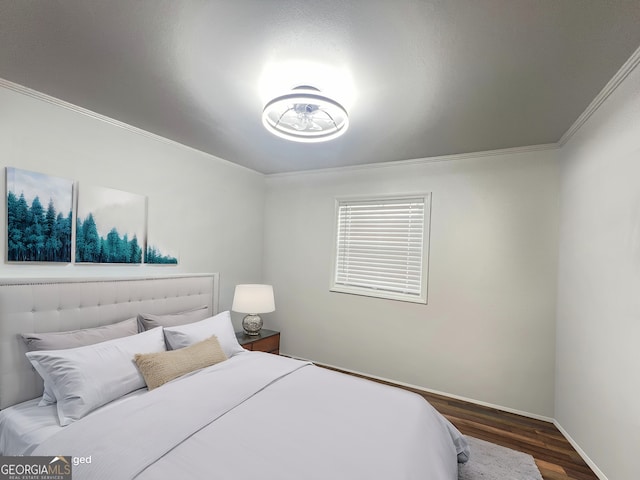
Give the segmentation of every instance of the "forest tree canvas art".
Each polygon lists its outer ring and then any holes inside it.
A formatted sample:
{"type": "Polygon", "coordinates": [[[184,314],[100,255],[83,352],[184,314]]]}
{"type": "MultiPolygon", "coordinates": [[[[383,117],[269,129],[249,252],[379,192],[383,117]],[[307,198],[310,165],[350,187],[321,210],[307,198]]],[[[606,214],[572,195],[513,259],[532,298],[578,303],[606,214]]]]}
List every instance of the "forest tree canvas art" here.
{"type": "Polygon", "coordinates": [[[10,167],[6,167],[7,204],[7,262],[71,262],[72,230],[73,182],[72,180],[10,167]]]}
{"type": "Polygon", "coordinates": [[[152,265],[178,265],[178,257],[176,245],[176,237],[175,232],[168,231],[174,226],[162,221],[164,215],[157,216],[162,212],[153,211],[153,206],[149,204],[148,217],[147,244],[144,257],[144,263],[152,265]]]}
{"type": "Polygon", "coordinates": [[[114,263],[137,264],[142,263],[145,243],[146,196],[103,187],[81,185],[78,194],[78,208],[76,224],[76,249],[75,260],[79,263],[114,263]]]}
{"type": "Polygon", "coordinates": [[[144,258],[144,262],[148,264],[155,264],[174,265],[178,265],[178,260],[177,256],[170,253],[165,249],[157,245],[153,245],[149,244],[146,249],[144,258]]]}

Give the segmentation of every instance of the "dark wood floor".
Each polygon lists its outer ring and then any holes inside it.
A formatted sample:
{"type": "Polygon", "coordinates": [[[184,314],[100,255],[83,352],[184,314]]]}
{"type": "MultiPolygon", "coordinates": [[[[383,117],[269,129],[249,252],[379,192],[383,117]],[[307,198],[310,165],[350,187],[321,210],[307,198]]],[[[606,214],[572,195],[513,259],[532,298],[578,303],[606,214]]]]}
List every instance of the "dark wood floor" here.
{"type": "MultiPolygon", "coordinates": [[[[550,423],[455,399],[395,385],[418,393],[430,402],[438,411],[452,422],[464,435],[468,435],[513,449],[527,453],[533,456],[544,480],[599,480],[595,474],[556,427],[550,423]]],[[[348,372],[343,372],[358,376],[348,372]]],[[[378,380],[370,379],[382,383],[378,380]]]]}

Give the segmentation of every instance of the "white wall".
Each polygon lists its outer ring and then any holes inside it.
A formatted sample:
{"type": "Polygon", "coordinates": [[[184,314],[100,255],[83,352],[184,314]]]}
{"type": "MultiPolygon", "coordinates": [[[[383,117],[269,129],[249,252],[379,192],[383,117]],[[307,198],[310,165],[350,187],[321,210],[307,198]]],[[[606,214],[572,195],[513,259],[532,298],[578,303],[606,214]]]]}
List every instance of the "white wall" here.
{"type": "Polygon", "coordinates": [[[296,356],[547,417],[553,417],[555,349],[555,314],[558,206],[557,151],[547,150],[431,163],[422,162],[267,177],[264,268],[265,280],[275,285],[277,312],[268,316],[266,324],[282,329],[282,351],[296,356]],[[329,292],[334,224],[334,197],[343,195],[416,193],[433,192],[428,305],[416,304],[329,292]]]}
{"type": "MultiPolygon", "coordinates": [[[[81,189],[83,184],[109,187],[148,196],[148,225],[155,236],[179,247],[179,266],[146,266],[32,265],[0,263],[0,276],[92,276],[219,272],[221,279],[220,308],[230,308],[235,283],[261,281],[263,230],[264,177],[260,174],[188,148],[145,136],[17,91],[9,84],[0,87],[0,155],[1,179],[4,184],[5,167],[10,166],[77,180],[81,189]]],[[[0,209],[0,225],[6,225],[6,206],[0,209]]],[[[6,255],[5,234],[0,239],[0,250],[6,255]]]]}
{"type": "Polygon", "coordinates": [[[567,144],[561,150],[561,200],[557,332],[556,418],[561,426],[610,480],[627,480],[640,476],[640,337],[640,69],[636,68],[567,144]]]}

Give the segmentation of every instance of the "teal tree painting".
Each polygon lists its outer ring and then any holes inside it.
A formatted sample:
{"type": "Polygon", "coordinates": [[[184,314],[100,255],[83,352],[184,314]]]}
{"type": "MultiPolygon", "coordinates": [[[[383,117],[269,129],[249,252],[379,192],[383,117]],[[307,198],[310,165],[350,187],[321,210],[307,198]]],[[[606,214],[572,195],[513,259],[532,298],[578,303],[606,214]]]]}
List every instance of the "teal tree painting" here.
{"type": "Polygon", "coordinates": [[[158,209],[154,209],[155,205],[148,205],[148,227],[147,246],[145,251],[144,260],[145,264],[154,265],[178,265],[178,257],[176,245],[179,241],[179,234],[175,230],[175,224],[166,222],[166,212],[158,209]]]}
{"type": "Polygon", "coordinates": [[[148,264],[155,264],[174,265],[178,264],[178,257],[166,252],[162,248],[157,245],[148,245],[145,252],[144,262],[148,264]]]}
{"type": "Polygon", "coordinates": [[[73,184],[72,180],[10,167],[6,167],[7,202],[7,262],[71,262],[72,228],[73,184]]]}
{"type": "Polygon", "coordinates": [[[103,187],[80,185],[78,196],[78,210],[76,224],[76,243],[75,262],[80,263],[109,263],[138,264],[142,263],[145,242],[146,220],[146,197],[141,195],[103,187]]]}

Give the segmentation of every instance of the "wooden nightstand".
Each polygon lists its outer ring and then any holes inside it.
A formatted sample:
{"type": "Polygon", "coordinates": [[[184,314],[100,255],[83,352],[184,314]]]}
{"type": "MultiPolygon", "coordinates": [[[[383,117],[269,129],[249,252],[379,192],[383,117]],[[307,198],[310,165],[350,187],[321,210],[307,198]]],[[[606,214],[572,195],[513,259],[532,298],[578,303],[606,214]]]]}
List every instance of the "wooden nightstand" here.
{"type": "Polygon", "coordinates": [[[235,333],[239,343],[242,347],[248,350],[265,352],[275,354],[279,354],[280,332],[266,329],[262,329],[258,335],[252,336],[248,335],[244,332],[237,332],[235,333]]]}

